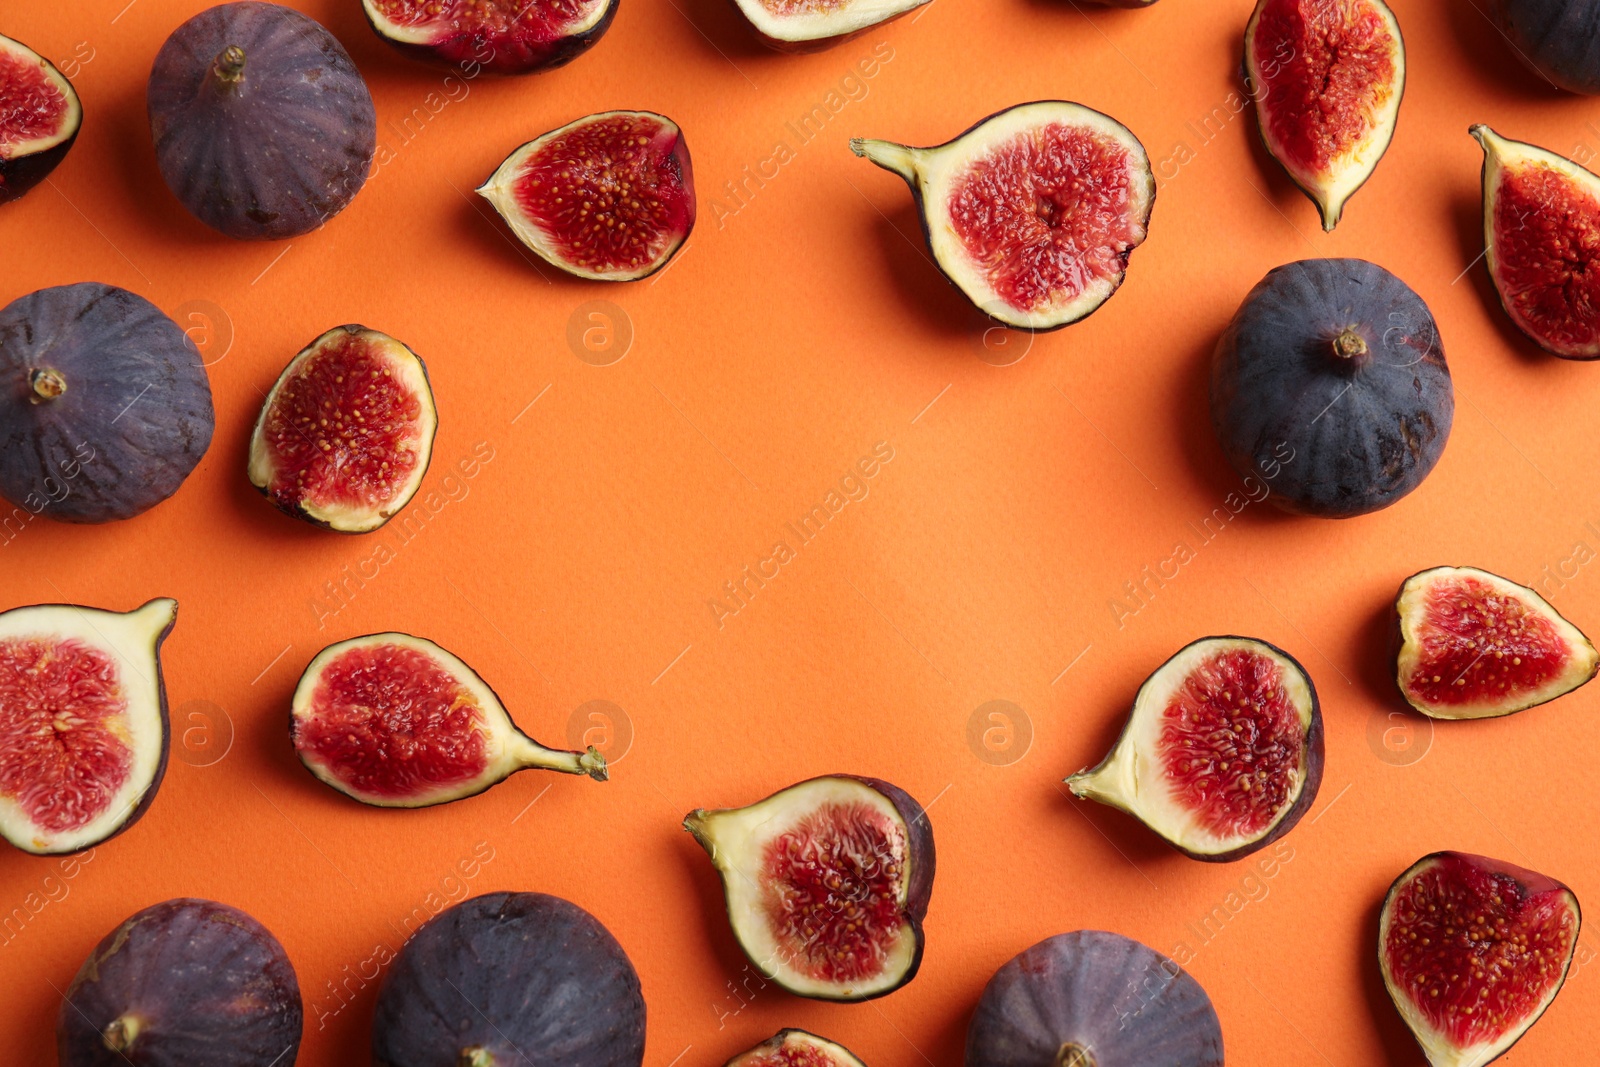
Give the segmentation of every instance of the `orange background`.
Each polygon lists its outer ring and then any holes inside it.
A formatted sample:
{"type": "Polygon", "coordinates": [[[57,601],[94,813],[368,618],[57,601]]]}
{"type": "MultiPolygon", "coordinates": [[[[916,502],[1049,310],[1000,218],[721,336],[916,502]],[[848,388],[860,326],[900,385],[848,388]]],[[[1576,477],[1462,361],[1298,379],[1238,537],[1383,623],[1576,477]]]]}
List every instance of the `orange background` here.
{"type": "MultiPolygon", "coordinates": [[[[96,279],[135,289],[192,328],[209,361],[219,418],[211,452],[176,497],[136,520],[95,528],[35,521],[0,548],[5,607],[59,599],[125,610],[159,594],[181,601],[164,660],[174,716],[173,765],[149,815],[64,877],[59,860],[0,854],[0,909],[39,905],[0,945],[0,1062],[49,1063],[61,990],[95,941],[131,912],[172,895],[211,896],[251,911],[288,947],[307,1001],[303,1065],[365,1063],[376,956],[398,947],[404,918],[454,896],[504,889],[556,892],[594,912],[632,953],[651,1009],[647,1064],[716,1064],[786,1024],[822,1031],[878,1067],[958,1064],[970,1011],[993,969],[1038,938],[1081,927],[1115,929],[1171,954],[1184,944],[1220,1015],[1232,1064],[1422,1063],[1380,986],[1373,951],[1379,897],[1399,870],[1439,847],[1485,852],[1547,872],[1600,900],[1599,686],[1506,721],[1437,725],[1393,711],[1380,621],[1401,578],[1434,563],[1473,563],[1544,587],[1574,622],[1600,630],[1600,569],[1574,561],[1575,544],[1600,547],[1592,432],[1600,369],[1543,357],[1511,331],[1483,277],[1474,121],[1563,152],[1600,150],[1600,106],[1555,92],[1521,69],[1473,0],[1395,0],[1411,62],[1395,145],[1332,236],[1258,145],[1251,114],[1232,115],[1246,0],[1168,0],[1144,11],[1081,9],[1070,0],[948,0],[816,56],[766,53],[723,0],[629,0],[594,51],[547,76],[443,86],[443,73],[393,55],[367,28],[356,0],[297,0],[344,41],[373,88],[387,160],[348,210],[315,235],[277,244],[232,243],[190,218],[160,182],[148,136],[143,87],[155,50],[199,0],[10,1],[0,25],[72,74],[87,113],[79,143],[49,183],[1,213],[0,302],[44,286],[96,279]],[[1458,389],[1454,438],[1423,488],[1389,511],[1347,522],[1291,519],[1254,503],[1205,546],[1191,529],[1238,488],[1209,431],[1205,383],[1212,344],[1249,287],[1275,264],[1318,255],[1366,256],[1410,282],[1437,315],[1458,389]],[[852,134],[936,144],[1006,105],[1046,96],[1079,100],[1126,121],[1162,170],[1151,232],[1120,294],[1082,325],[986,349],[981,323],[927,261],[905,186],[847,152],[852,134]],[[814,1004],[768,988],[735,999],[746,972],[708,862],[677,822],[692,807],[747,804],[799,778],[835,770],[882,775],[931,805],[940,856],[923,973],[906,989],[867,1005],[814,1004]],[[1143,676],[1189,639],[1225,632],[1258,635],[1293,652],[1319,684],[1329,739],[1323,792],[1275,871],[1185,860],[1126,817],[1065,798],[1058,780],[1102,756],[1143,676]],[[477,666],[532,735],[565,746],[575,708],[597,698],[618,706],[610,784],[529,772],[477,799],[421,812],[367,810],[317,783],[299,767],[286,738],[287,702],[301,668],[327,642],[391,627],[430,636],[477,666]],[[442,417],[428,488],[439,493],[420,533],[339,537],[279,516],[246,484],[244,446],[264,390],[302,344],[345,321],[390,331],[429,360],[442,417]],[[586,112],[642,106],[684,126],[698,179],[700,224],[678,259],[655,280],[612,287],[566,280],[524,254],[471,191],[517,144],[586,112]],[[708,604],[882,440],[894,459],[742,609],[719,620],[708,604]],[[1131,616],[1110,604],[1182,540],[1197,556],[1131,616]],[[1012,750],[969,745],[969,721],[992,699],[1016,704],[1012,750]],[[611,300],[634,333],[621,360],[613,333],[581,336],[591,300],[611,300]],[[833,90],[846,101],[809,144],[785,129],[833,90]],[[772,158],[780,141],[792,156],[735,200],[725,187],[772,158]],[[483,441],[494,457],[465,478],[458,467],[483,441]],[[893,51],[868,79],[856,69],[877,48],[893,51]]],[[[1600,1014],[1594,934],[1585,934],[1569,986],[1511,1057],[1515,1063],[1589,1059],[1600,1014]]]]}

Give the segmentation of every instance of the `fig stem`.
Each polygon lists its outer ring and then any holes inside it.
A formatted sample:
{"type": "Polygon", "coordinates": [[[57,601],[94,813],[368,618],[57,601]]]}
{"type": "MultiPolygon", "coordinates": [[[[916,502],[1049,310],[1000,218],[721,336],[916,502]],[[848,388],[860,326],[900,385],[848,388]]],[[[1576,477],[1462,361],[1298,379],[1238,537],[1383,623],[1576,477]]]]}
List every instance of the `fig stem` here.
{"type": "Polygon", "coordinates": [[[457,1061],[457,1067],[494,1067],[495,1061],[493,1054],[481,1046],[470,1046],[460,1051],[457,1061]]]}
{"type": "Polygon", "coordinates": [[[608,781],[609,774],[605,757],[592,745],[583,752],[549,749],[528,738],[523,746],[517,761],[519,769],[531,767],[565,773],[586,775],[597,781],[608,781]]]}
{"type": "Polygon", "coordinates": [[[29,382],[34,395],[33,403],[54,399],[65,393],[67,389],[67,381],[58,371],[51,369],[36,369],[31,372],[29,382]]]}
{"type": "Polygon", "coordinates": [[[867,159],[884,169],[900,175],[909,183],[914,183],[922,150],[892,142],[874,139],[852,138],[849,143],[851,149],[856,155],[867,159]]]}
{"type": "Polygon", "coordinates": [[[214,62],[214,70],[218,78],[225,83],[236,83],[242,80],[244,72],[246,55],[243,49],[236,45],[229,45],[219,54],[214,62]]]}
{"type": "Polygon", "coordinates": [[[1354,360],[1368,354],[1369,348],[1365,340],[1354,329],[1346,328],[1334,339],[1333,346],[1334,354],[1341,359],[1354,360]]]}
{"type": "Polygon", "coordinates": [[[1085,1046],[1073,1041],[1069,1041],[1063,1044],[1058,1051],[1055,1061],[1055,1067],[1096,1067],[1097,1061],[1089,1047],[1085,1046]]]}
{"type": "Polygon", "coordinates": [[[128,1051],[132,1046],[140,1031],[140,1024],[134,1016],[122,1015],[108,1024],[102,1034],[103,1042],[107,1049],[120,1054],[128,1051]]]}

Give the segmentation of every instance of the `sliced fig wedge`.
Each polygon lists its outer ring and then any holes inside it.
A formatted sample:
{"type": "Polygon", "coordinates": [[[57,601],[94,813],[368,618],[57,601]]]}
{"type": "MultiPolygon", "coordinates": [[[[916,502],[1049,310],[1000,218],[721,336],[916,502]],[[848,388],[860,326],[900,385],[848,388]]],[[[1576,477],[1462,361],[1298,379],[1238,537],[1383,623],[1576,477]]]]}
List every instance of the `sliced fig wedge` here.
{"type": "Polygon", "coordinates": [[[390,632],[361,636],[327,646],[307,666],[292,700],[290,735],[298,755],[311,774],[354,799],[375,806],[414,808],[444,803],[479,794],[519,771],[532,768],[587,775],[601,782],[608,778],[604,757],[592,746],[585,752],[547,749],[519,730],[492,689],[466,663],[433,642],[407,634],[390,632]]]}
{"type": "Polygon", "coordinates": [[[19,199],[50,174],[60,164],[74,143],[82,121],[81,103],[70,81],[50,62],[19,41],[0,35],[0,205],[19,199]]]}
{"type": "Polygon", "coordinates": [[[767,1040],[727,1061],[724,1067],[865,1067],[861,1060],[843,1046],[804,1030],[788,1028],[782,1030],[767,1040]]]}
{"type": "Polygon", "coordinates": [[[822,1000],[861,1001],[883,996],[911,981],[920,966],[924,945],[922,925],[930,899],[936,864],[932,828],[921,805],[903,790],[879,779],[833,774],[803,781],[745,808],[690,812],[683,824],[707,852],[723,881],[728,917],[741,948],[762,973],[793,994],[822,1000]]]}
{"type": "Polygon", "coordinates": [[[760,41],[775,50],[786,52],[810,52],[839,43],[872,28],[894,20],[930,2],[930,0],[733,0],[734,5],[748,21],[760,41]]]}
{"type": "Polygon", "coordinates": [[[1486,154],[1482,175],[1486,264],[1505,311],[1518,328],[1549,353],[1565,359],[1586,360],[1600,359],[1600,177],[1570,160],[1537,146],[1504,138],[1481,123],[1469,129],[1486,154]]]}
{"type": "Polygon", "coordinates": [[[1293,657],[1273,645],[1248,637],[1222,636],[1202,638],[1184,647],[1150,676],[1140,688],[1121,737],[1102,763],[1065,779],[1072,794],[1113,807],[1134,816],[1188,857],[1207,861],[1231,861],[1247,856],[1287,833],[1309,809],[1321,783],[1324,755],[1323,727],[1317,695],[1310,677],[1293,657]]]}
{"type": "Polygon", "coordinates": [[[477,191],[494,206],[523,244],[552,264],[580,278],[610,281],[638,280],[660,270],[687,240],[696,219],[696,204],[690,155],[681,130],[670,118],[650,112],[614,111],[593,114],[544,134],[515,150],[477,191]]]}
{"type": "Polygon", "coordinates": [[[168,714],[159,650],[176,619],[177,602],[163,597],[127,613],[52,603],[0,612],[0,835],[20,849],[39,854],[69,853],[91,848],[126,830],[145,813],[159,788],[168,758],[168,714]]]}
{"type": "Polygon", "coordinates": [[[409,57],[454,68],[471,77],[480,71],[510,75],[536,73],[562,66],[590,49],[611,26],[620,0],[362,0],[367,19],[378,36],[409,57]]]}
{"type": "Polygon", "coordinates": [[[1156,191],[1147,151],[1130,130],[1115,119],[1078,103],[1036,100],[991,115],[948,143],[924,149],[881,140],[851,139],[851,150],[906,180],[919,209],[928,246],[941,271],[979,309],[1001,324],[1028,330],[1052,330],[1077,322],[1099,308],[1121,286],[1132,252],[1145,240],[1156,191]]]}
{"type": "Polygon", "coordinates": [[[251,483],[287,514],[339,532],[364,533],[381,527],[408,504],[420,487],[430,461],[438,417],[425,363],[405,345],[386,334],[358,325],[345,325],[324,333],[291,360],[266,397],[251,437],[248,472],[251,483]]]}
{"type": "Polygon", "coordinates": [[[964,1067],[1223,1067],[1223,1040],[1218,1017],[1204,989],[1173,960],[1121,934],[1079,930],[1042,940],[1003,965],[986,985],[968,1030],[964,1067]]]}
{"type": "Polygon", "coordinates": [[[1550,1006],[1566,979],[1579,937],[1581,918],[1577,897],[1564,885],[1548,877],[1506,862],[1458,852],[1437,852],[1424,857],[1392,883],[1380,915],[1378,957],[1383,980],[1396,1009],[1413,1032],[1431,1067],[1483,1067],[1509,1050],[1550,1006]]]}
{"type": "Polygon", "coordinates": [[[1260,133],[1267,149],[1320,210],[1325,232],[1334,230],[1350,197],[1370,178],[1393,138],[1405,83],[1406,55],[1398,21],[1383,0],[1259,0],[1245,33],[1245,71],[1255,104],[1260,133]]]}
{"type": "Polygon", "coordinates": [[[1470,567],[1439,566],[1416,574],[1403,581],[1395,602],[1397,639],[1396,680],[1402,696],[1415,710],[1439,719],[1473,719],[1504,716],[1546,703],[1581,687],[1594,677],[1600,662],[1595,646],[1536,591],[1484,570],[1470,567]]]}

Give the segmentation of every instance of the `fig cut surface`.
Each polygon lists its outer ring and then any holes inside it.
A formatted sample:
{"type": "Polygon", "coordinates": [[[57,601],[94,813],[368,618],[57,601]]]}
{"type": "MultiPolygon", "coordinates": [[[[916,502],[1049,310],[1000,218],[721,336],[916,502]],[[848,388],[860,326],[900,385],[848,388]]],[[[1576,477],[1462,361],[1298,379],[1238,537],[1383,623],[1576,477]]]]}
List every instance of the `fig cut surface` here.
{"type": "Polygon", "coordinates": [[[810,52],[836,44],[901,17],[927,4],[932,0],[732,0],[760,41],[775,50],[787,52],[810,52]]]}
{"type": "Polygon", "coordinates": [[[0,34],[0,205],[17,200],[46,178],[61,163],[74,142],[82,122],[82,105],[70,81],[49,61],[24,44],[0,34]]]}
{"type": "Polygon", "coordinates": [[[591,48],[610,27],[621,0],[362,0],[365,15],[376,34],[406,56],[454,69],[469,80],[479,72],[509,75],[536,73],[564,65],[591,48]]]}
{"type": "Polygon", "coordinates": [[[865,1067],[861,1060],[843,1046],[804,1030],[785,1028],[765,1041],[727,1061],[724,1067],[865,1067]]]}

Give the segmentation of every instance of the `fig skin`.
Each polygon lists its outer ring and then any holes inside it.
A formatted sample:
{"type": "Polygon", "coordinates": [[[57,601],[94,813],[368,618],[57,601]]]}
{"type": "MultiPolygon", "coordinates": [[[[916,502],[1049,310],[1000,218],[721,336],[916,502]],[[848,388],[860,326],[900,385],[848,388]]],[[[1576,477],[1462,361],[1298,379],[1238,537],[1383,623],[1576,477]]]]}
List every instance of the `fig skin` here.
{"type": "Polygon", "coordinates": [[[68,113],[63,120],[71,127],[70,135],[60,143],[48,149],[18,158],[0,157],[0,205],[19,200],[52,173],[63,161],[74,144],[81,128],[82,116],[81,102],[71,82],[55,65],[22,42],[0,35],[0,52],[27,56],[38,61],[51,79],[57,81],[68,99],[68,113]]]}
{"type": "Polygon", "coordinates": [[[1573,93],[1589,95],[1600,94],[1600,3],[1595,0],[1491,0],[1491,10],[1511,49],[1526,67],[1557,87],[1573,93]]]}

